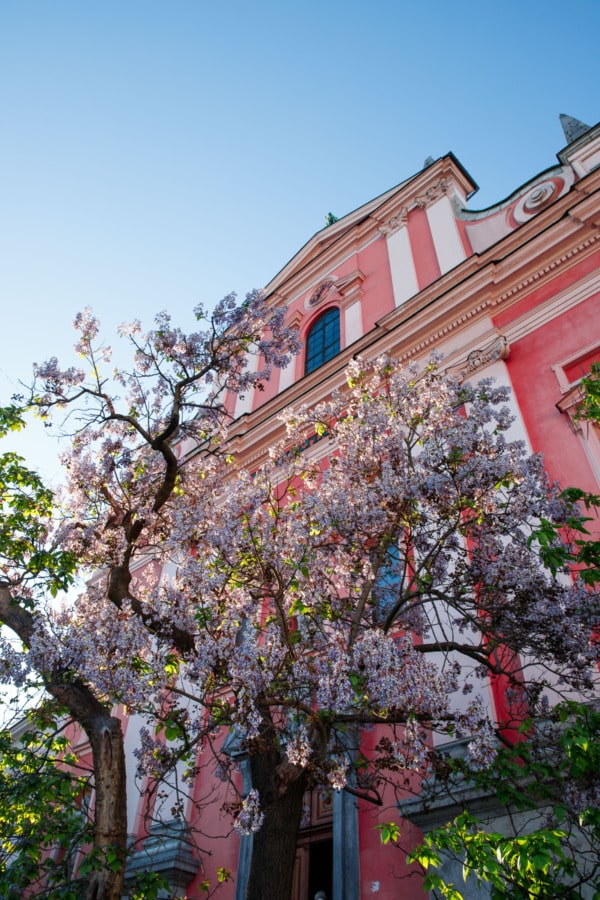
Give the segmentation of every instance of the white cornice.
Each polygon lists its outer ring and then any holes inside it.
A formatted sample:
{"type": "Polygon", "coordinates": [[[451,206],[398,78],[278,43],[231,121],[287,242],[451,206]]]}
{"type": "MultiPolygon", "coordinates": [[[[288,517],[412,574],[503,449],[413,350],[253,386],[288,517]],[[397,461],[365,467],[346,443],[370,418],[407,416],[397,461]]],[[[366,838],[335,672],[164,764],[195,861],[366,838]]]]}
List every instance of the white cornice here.
{"type": "Polygon", "coordinates": [[[530,310],[506,326],[504,330],[509,341],[513,343],[541,327],[573,307],[590,298],[593,294],[600,293],[600,271],[596,271],[570,286],[539,305],[534,310],[530,310]]]}
{"type": "Polygon", "coordinates": [[[594,244],[600,239],[600,233],[594,235],[554,259],[544,266],[538,269],[526,278],[516,284],[512,287],[496,297],[493,303],[494,306],[499,305],[509,299],[529,288],[545,276],[557,269],[594,244]]]}

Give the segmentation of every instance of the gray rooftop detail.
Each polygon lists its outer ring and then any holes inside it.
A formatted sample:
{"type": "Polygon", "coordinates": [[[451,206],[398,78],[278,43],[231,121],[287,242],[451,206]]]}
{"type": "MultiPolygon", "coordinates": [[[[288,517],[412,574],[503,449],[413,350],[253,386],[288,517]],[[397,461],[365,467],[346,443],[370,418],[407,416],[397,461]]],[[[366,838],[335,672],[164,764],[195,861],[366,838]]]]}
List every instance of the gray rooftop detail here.
{"type": "Polygon", "coordinates": [[[564,114],[560,114],[560,122],[568,145],[581,137],[590,129],[590,126],[571,116],[564,114]]]}

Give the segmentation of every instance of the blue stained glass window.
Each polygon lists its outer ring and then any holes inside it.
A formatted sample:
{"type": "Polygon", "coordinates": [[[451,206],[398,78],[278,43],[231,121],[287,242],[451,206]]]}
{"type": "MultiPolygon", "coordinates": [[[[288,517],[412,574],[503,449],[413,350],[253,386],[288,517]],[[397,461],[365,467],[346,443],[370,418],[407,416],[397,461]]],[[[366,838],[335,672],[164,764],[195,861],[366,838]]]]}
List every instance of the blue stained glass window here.
{"type": "Polygon", "coordinates": [[[338,354],[340,350],[340,315],[338,307],[330,307],[315,322],[308,333],[306,340],[305,374],[310,373],[338,354]]]}

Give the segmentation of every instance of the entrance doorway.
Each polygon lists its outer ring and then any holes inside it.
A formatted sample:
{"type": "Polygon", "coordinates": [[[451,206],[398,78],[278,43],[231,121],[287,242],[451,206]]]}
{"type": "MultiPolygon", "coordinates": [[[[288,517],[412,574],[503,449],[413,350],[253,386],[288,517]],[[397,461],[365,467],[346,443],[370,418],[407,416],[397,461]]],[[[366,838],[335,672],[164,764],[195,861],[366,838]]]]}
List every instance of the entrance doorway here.
{"type": "Polygon", "coordinates": [[[331,900],[332,896],[333,845],[333,840],[331,838],[321,841],[315,841],[309,844],[309,871],[307,900],[314,900],[316,894],[320,891],[324,893],[327,900],[331,900]]]}
{"type": "Polygon", "coordinates": [[[333,807],[331,796],[321,796],[315,792],[307,792],[305,799],[305,815],[303,825],[299,836],[292,896],[292,900],[314,900],[316,894],[321,891],[326,900],[331,900],[333,883],[333,835],[332,831],[333,807]]]}

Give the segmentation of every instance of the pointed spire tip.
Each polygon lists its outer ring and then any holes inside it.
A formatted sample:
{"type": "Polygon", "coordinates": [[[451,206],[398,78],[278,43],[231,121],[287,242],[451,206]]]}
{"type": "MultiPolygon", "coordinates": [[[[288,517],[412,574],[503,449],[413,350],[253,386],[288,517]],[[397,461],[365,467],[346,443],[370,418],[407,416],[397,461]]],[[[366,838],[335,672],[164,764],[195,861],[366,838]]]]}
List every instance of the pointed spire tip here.
{"type": "Polygon", "coordinates": [[[569,144],[581,137],[590,129],[590,126],[575,118],[566,114],[561,113],[559,117],[567,144],[569,144]]]}

